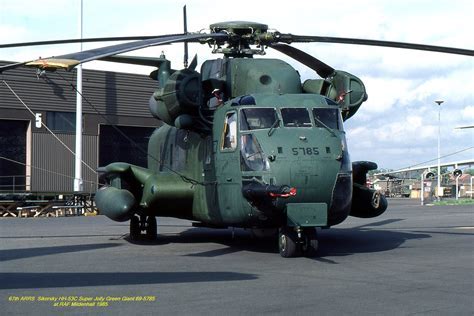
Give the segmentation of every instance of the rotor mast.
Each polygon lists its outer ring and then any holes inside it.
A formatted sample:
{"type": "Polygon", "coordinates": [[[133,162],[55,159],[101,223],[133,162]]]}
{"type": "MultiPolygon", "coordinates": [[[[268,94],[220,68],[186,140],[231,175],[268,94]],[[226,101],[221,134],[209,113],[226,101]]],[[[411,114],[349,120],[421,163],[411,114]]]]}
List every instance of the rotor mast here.
{"type": "MultiPolygon", "coordinates": [[[[184,5],[183,8],[183,19],[184,33],[185,35],[188,34],[187,25],[187,18],[186,5],[184,5]]],[[[184,68],[187,68],[188,66],[188,42],[186,41],[184,41],[184,68]]]]}

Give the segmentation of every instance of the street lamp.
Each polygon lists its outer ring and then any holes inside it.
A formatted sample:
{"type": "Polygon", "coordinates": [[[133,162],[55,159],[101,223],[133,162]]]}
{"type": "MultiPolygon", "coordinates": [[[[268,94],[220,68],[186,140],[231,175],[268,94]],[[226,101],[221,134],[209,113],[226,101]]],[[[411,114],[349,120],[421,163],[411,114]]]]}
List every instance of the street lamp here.
{"type": "MultiPolygon", "coordinates": [[[[76,107],[76,124],[75,147],[75,165],[74,188],[75,192],[83,192],[82,165],[82,65],[80,64],[77,68],[76,107]]],[[[81,40],[83,37],[83,2],[84,1],[80,0],[79,30],[81,40]]],[[[83,49],[83,45],[81,41],[80,46],[80,51],[84,50],[83,49]]]]}
{"type": "Polygon", "coordinates": [[[441,177],[440,158],[440,125],[441,127],[440,118],[441,105],[444,101],[442,100],[438,100],[434,102],[438,104],[438,150],[437,165],[438,163],[437,170],[438,175],[437,184],[437,194],[438,200],[440,200],[441,184],[441,177]]]}

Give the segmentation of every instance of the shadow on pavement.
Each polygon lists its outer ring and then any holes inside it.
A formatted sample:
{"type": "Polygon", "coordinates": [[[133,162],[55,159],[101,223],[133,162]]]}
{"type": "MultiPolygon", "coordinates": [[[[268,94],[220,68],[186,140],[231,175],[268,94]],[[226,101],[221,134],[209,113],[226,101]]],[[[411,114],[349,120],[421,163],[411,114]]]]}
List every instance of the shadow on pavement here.
{"type": "MultiPolygon", "coordinates": [[[[328,230],[323,230],[319,232],[319,248],[317,258],[322,258],[328,256],[345,256],[360,253],[366,253],[386,251],[398,248],[408,240],[430,238],[430,234],[385,230],[365,228],[365,225],[360,227],[344,229],[332,228],[328,230]]],[[[197,244],[204,243],[212,243],[224,245],[224,248],[198,253],[189,254],[188,256],[209,257],[230,254],[241,251],[246,251],[278,254],[277,239],[258,239],[253,237],[249,232],[242,229],[235,229],[234,234],[231,229],[220,229],[192,228],[177,235],[159,235],[157,241],[146,241],[138,242],[129,240],[129,242],[136,243],[142,245],[156,246],[173,243],[193,243],[197,244]]]]}
{"type": "Polygon", "coordinates": [[[62,246],[42,247],[30,248],[14,249],[0,250],[0,262],[41,256],[52,255],[56,254],[77,252],[116,247],[122,245],[117,243],[102,243],[98,244],[92,244],[74,245],[62,246]]]}
{"type": "Polygon", "coordinates": [[[88,287],[101,286],[128,285],[155,284],[185,283],[202,282],[212,282],[252,280],[257,279],[257,276],[253,274],[230,272],[207,272],[137,272],[119,273],[115,272],[105,273],[0,273],[0,289],[51,288],[88,287]]]}

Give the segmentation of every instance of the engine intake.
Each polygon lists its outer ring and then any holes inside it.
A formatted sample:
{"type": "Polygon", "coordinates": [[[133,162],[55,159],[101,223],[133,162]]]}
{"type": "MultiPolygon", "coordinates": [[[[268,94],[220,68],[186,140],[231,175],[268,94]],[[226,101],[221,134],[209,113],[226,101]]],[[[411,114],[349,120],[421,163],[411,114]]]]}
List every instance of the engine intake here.
{"type": "Polygon", "coordinates": [[[183,115],[193,116],[198,115],[198,109],[201,99],[201,87],[200,76],[198,72],[188,69],[184,69],[175,72],[169,76],[162,88],[154,93],[150,100],[149,104],[150,110],[153,116],[163,121],[169,125],[174,126],[177,118],[183,115]]]}

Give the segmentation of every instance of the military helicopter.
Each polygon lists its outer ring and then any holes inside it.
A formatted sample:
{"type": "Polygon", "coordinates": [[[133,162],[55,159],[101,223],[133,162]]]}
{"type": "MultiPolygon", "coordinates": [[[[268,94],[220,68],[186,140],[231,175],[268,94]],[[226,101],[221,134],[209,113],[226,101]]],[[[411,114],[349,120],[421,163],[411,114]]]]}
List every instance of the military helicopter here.
{"type": "Polygon", "coordinates": [[[266,24],[243,21],[231,21],[211,24],[209,33],[188,33],[141,38],[136,41],[59,56],[5,66],[0,71],[23,65],[35,67],[43,70],[72,69],[79,64],[97,59],[159,67],[149,75],[159,83],[149,102],[151,114],[165,124],[151,135],[148,147],[148,168],[117,162],[98,168],[104,185],[96,192],[95,201],[100,213],[116,221],[130,221],[130,237],[135,240],[157,238],[157,216],[191,219],[194,226],[218,228],[237,227],[250,229],[258,235],[264,232],[275,232],[281,257],[316,256],[318,247],[317,228],[328,228],[342,222],[349,216],[368,218],[379,216],[387,209],[387,199],[377,191],[365,186],[367,171],[378,168],[376,163],[367,161],[350,162],[343,122],[352,117],[368,97],[362,81],[352,74],[335,69],[314,57],[288,44],[303,42],[325,42],[405,48],[474,56],[474,50],[383,41],[286,34],[270,30],[266,24]],[[142,48],[179,42],[207,44],[220,58],[205,61],[198,73],[196,58],[182,70],[172,69],[170,61],[163,55],[158,58],[145,58],[117,55],[142,48]],[[252,57],[265,54],[266,49],[274,49],[313,69],[321,78],[302,81],[297,70],[282,60],[252,57]]]}

